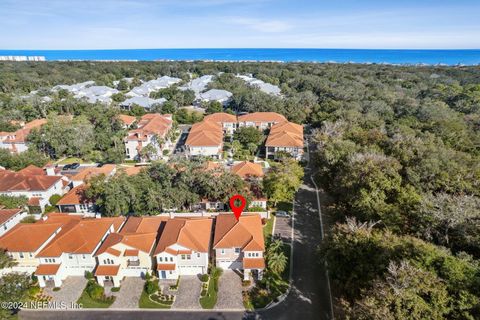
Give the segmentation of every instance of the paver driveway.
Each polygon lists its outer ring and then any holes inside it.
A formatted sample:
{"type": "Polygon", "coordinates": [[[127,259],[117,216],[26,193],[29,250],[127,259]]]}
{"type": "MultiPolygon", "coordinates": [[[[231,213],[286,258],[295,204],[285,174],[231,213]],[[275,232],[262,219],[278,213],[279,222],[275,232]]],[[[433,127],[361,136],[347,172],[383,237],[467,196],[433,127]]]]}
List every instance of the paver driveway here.
{"type": "Polygon", "coordinates": [[[111,306],[111,308],[127,309],[132,308],[138,308],[138,304],[143,288],[145,281],[139,277],[125,277],[121,284],[120,292],[113,293],[116,297],[115,301],[111,306]]]}
{"type": "Polygon", "coordinates": [[[62,309],[64,304],[69,309],[72,303],[76,303],[86,285],[87,280],[83,276],[79,276],[75,277],[71,276],[64,280],[60,290],[54,292],[52,287],[45,288],[44,291],[47,294],[52,297],[52,301],[56,302],[56,306],[62,309]]]}
{"type": "Polygon", "coordinates": [[[200,309],[199,299],[201,291],[201,282],[197,276],[192,276],[182,275],[180,279],[178,291],[172,294],[176,294],[176,299],[171,309],[200,309]]]}
{"type": "Polygon", "coordinates": [[[219,279],[219,288],[217,301],[215,309],[244,309],[242,294],[242,280],[239,275],[231,270],[224,270],[223,273],[219,279]]]}

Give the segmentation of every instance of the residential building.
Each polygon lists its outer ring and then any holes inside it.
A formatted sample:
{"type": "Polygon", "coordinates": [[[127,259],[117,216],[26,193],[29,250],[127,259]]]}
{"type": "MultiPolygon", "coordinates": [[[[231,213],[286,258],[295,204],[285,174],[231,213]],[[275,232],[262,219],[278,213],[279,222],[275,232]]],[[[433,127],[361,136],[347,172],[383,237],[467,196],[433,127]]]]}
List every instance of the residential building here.
{"type": "Polygon", "coordinates": [[[129,131],[125,142],[126,158],[132,160],[140,160],[140,154],[142,149],[149,145],[153,145],[156,155],[152,155],[153,160],[161,157],[164,148],[170,147],[171,143],[168,136],[169,131],[172,129],[172,123],[173,123],[171,115],[151,114],[146,114],[138,121],[137,128],[129,131]]]}
{"type": "Polygon", "coordinates": [[[47,119],[36,119],[27,123],[20,129],[14,132],[4,132],[0,133],[0,148],[8,149],[13,153],[20,153],[28,150],[27,136],[28,136],[32,129],[39,128],[43,125],[47,123],[47,119]]]}
{"type": "Polygon", "coordinates": [[[239,176],[243,179],[254,178],[262,178],[264,175],[263,169],[261,165],[260,164],[248,161],[243,161],[233,165],[231,169],[231,172],[238,175],[239,176]]]}
{"type": "Polygon", "coordinates": [[[63,195],[64,191],[64,187],[68,184],[68,180],[62,176],[50,176],[43,174],[39,175],[35,174],[29,174],[26,170],[24,173],[7,170],[0,170],[0,195],[15,196],[26,196],[29,200],[29,206],[39,207],[42,212],[49,203],[49,199],[53,194],[63,195]]]}
{"type": "Polygon", "coordinates": [[[22,208],[19,208],[15,209],[0,209],[0,236],[4,235],[7,232],[20,222],[21,220],[27,216],[27,211],[22,208]]]}
{"type": "Polygon", "coordinates": [[[261,217],[257,214],[242,214],[238,221],[233,214],[221,214],[216,217],[215,231],[213,243],[213,249],[215,253],[215,265],[224,269],[243,270],[244,278],[246,280],[250,279],[251,272],[257,279],[261,279],[265,268],[264,252],[265,248],[261,217]]]}
{"type": "Polygon", "coordinates": [[[191,128],[185,143],[186,151],[187,156],[192,157],[201,156],[218,158],[218,159],[222,158],[223,140],[223,129],[221,125],[215,122],[207,121],[203,121],[193,125],[191,128]]]}
{"type": "Polygon", "coordinates": [[[225,134],[233,134],[237,127],[237,117],[234,115],[222,112],[219,113],[215,113],[208,115],[204,117],[204,121],[209,121],[217,123],[221,125],[225,134]]]}
{"type": "Polygon", "coordinates": [[[233,95],[231,92],[225,90],[217,89],[211,89],[205,92],[201,93],[200,94],[200,101],[203,102],[210,102],[215,101],[220,102],[223,106],[227,106],[231,99],[233,95]]]}
{"type": "Polygon", "coordinates": [[[79,214],[87,216],[93,216],[96,214],[97,210],[95,203],[90,199],[86,198],[85,192],[87,188],[85,185],[80,185],[73,188],[58,201],[56,205],[61,213],[75,214],[79,214]]]}
{"type": "Polygon", "coordinates": [[[0,237],[0,248],[6,250],[8,255],[18,264],[13,267],[0,270],[0,274],[11,272],[20,272],[33,273],[39,264],[39,262],[36,256],[62,229],[63,223],[60,222],[56,223],[19,223],[0,237]]]}
{"type": "Polygon", "coordinates": [[[269,134],[265,143],[266,153],[266,158],[271,159],[275,159],[278,155],[279,152],[290,154],[293,157],[298,160],[302,159],[304,143],[303,134],[303,127],[304,126],[286,121],[288,122],[279,123],[272,126],[269,134]]]}
{"type": "Polygon", "coordinates": [[[67,216],[71,219],[65,224],[61,230],[36,256],[39,260],[39,264],[35,272],[38,278],[40,287],[44,287],[51,283],[58,288],[68,276],[84,276],[86,272],[93,272],[96,266],[96,260],[94,255],[110,233],[117,232],[125,222],[125,217],[109,218],[76,219],[71,216],[67,216]]]}
{"type": "Polygon", "coordinates": [[[282,115],[274,112],[255,112],[253,113],[245,114],[238,117],[238,126],[241,127],[245,126],[248,127],[254,127],[260,130],[265,130],[271,128],[275,124],[282,123],[288,120],[282,115]]]}
{"type": "Polygon", "coordinates": [[[125,129],[127,129],[131,127],[131,125],[137,121],[137,119],[136,117],[123,114],[120,114],[118,117],[118,118],[123,124],[125,129]]]}
{"type": "Polygon", "coordinates": [[[212,221],[210,218],[188,219],[175,218],[167,221],[163,229],[154,253],[157,273],[160,279],[174,279],[181,275],[189,275],[204,274],[208,272],[209,255],[212,227],[212,221]]]}
{"type": "Polygon", "coordinates": [[[93,166],[81,168],[79,172],[74,175],[70,177],[74,187],[81,185],[87,182],[91,178],[103,174],[106,178],[113,176],[116,172],[116,164],[105,164],[100,167],[93,166]]]}

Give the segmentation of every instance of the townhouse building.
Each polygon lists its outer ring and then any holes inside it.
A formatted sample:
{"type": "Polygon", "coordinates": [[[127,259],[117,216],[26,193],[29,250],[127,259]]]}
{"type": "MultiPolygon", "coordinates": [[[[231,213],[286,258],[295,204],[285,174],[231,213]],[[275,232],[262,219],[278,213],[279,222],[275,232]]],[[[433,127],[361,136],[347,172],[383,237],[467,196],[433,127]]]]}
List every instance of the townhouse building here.
{"type": "Polygon", "coordinates": [[[57,235],[35,256],[40,261],[34,273],[38,278],[40,287],[44,287],[51,284],[57,287],[69,276],[84,276],[86,272],[93,272],[97,264],[94,255],[108,235],[119,230],[125,221],[123,217],[112,218],[84,219],[77,219],[71,216],[68,216],[70,220],[66,223],[57,235]]]}
{"type": "Polygon", "coordinates": [[[129,131],[125,140],[126,159],[133,160],[140,160],[140,154],[142,149],[149,145],[153,146],[154,149],[157,154],[152,156],[153,160],[157,159],[161,156],[164,149],[170,147],[172,143],[167,135],[172,128],[173,121],[171,115],[151,114],[146,114],[140,118],[137,123],[137,128],[129,131]]]}
{"type": "Polygon", "coordinates": [[[266,158],[271,159],[276,159],[280,153],[288,154],[299,161],[302,157],[304,152],[303,147],[304,147],[303,126],[290,122],[277,123],[271,127],[270,132],[265,143],[266,158]]]}
{"type": "Polygon", "coordinates": [[[27,216],[27,211],[22,208],[19,208],[15,209],[0,209],[0,236],[1,236],[11,229],[16,225],[24,218],[27,216]]]}
{"type": "Polygon", "coordinates": [[[96,254],[97,260],[97,266],[95,271],[95,275],[99,284],[103,286],[107,283],[110,283],[116,287],[120,286],[121,282],[124,277],[139,277],[144,278],[147,273],[151,272],[153,263],[152,256],[156,241],[158,232],[161,224],[168,219],[164,217],[130,217],[122,228],[120,232],[109,234],[99,249],[96,254]]]}
{"type": "Polygon", "coordinates": [[[154,256],[157,274],[160,279],[174,279],[181,275],[189,275],[204,274],[208,272],[209,255],[212,227],[212,219],[208,218],[188,219],[175,218],[167,221],[166,222],[155,250],[154,256]]]}
{"type": "Polygon", "coordinates": [[[219,124],[222,126],[224,134],[233,134],[237,127],[237,117],[234,115],[222,112],[218,112],[220,113],[215,113],[208,115],[204,117],[204,121],[214,122],[219,124]]]}
{"type": "Polygon", "coordinates": [[[87,186],[85,185],[80,185],[75,187],[68,192],[58,201],[56,205],[60,213],[74,214],[78,214],[88,216],[93,216],[97,213],[97,208],[93,200],[88,198],[85,193],[87,186]]]}
{"type": "Polygon", "coordinates": [[[264,254],[265,248],[261,218],[258,214],[243,214],[238,220],[231,214],[223,214],[216,217],[215,230],[213,243],[213,247],[215,258],[215,265],[224,269],[239,270],[243,272],[244,280],[250,280],[251,274],[258,279],[262,279],[263,273],[265,266],[264,254]]]}
{"type": "Polygon", "coordinates": [[[22,127],[14,132],[0,132],[0,148],[7,149],[14,153],[20,153],[25,152],[28,148],[28,144],[27,137],[30,133],[32,129],[39,128],[43,125],[47,123],[47,119],[36,119],[32,121],[25,124],[21,123],[22,127]]]}
{"type": "Polygon", "coordinates": [[[238,117],[238,127],[254,127],[262,131],[270,128],[274,125],[280,123],[288,121],[283,115],[273,112],[253,112],[255,113],[250,113],[242,115],[238,117]]]}
{"type": "Polygon", "coordinates": [[[220,159],[222,158],[223,140],[223,126],[215,122],[203,121],[193,125],[191,128],[185,143],[186,153],[187,157],[199,157],[197,156],[210,157],[220,159]]]}

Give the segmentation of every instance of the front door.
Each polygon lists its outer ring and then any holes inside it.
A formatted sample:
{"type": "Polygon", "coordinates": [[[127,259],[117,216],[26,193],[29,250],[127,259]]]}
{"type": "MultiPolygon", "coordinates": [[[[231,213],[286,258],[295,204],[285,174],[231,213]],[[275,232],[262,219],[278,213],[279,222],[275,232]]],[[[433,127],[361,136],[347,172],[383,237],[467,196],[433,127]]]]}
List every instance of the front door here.
{"type": "Polygon", "coordinates": [[[166,278],[166,271],[161,271],[161,278],[164,279],[166,278]]]}

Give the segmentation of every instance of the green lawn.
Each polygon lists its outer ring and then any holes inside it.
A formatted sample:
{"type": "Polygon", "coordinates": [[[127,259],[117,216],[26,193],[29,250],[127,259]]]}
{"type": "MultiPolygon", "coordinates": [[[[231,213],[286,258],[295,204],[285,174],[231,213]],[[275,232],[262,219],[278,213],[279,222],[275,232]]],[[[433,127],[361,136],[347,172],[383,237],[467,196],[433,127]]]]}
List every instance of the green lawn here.
{"type": "Polygon", "coordinates": [[[200,303],[203,309],[213,309],[216,303],[217,299],[217,291],[215,290],[216,286],[218,290],[218,282],[219,280],[212,277],[210,277],[209,284],[208,292],[205,296],[200,298],[200,303]]]}
{"type": "Polygon", "coordinates": [[[95,300],[91,298],[85,290],[84,290],[81,295],[77,302],[77,303],[82,305],[83,308],[108,308],[113,303],[115,299],[111,299],[110,301],[105,301],[95,300]]]}
{"type": "Polygon", "coordinates": [[[150,299],[148,294],[143,290],[138,304],[139,306],[139,308],[152,308],[154,309],[159,308],[164,309],[168,309],[172,306],[162,304],[155,302],[150,299]]]}
{"type": "Polygon", "coordinates": [[[267,239],[271,236],[273,228],[274,221],[275,217],[272,216],[270,219],[268,219],[264,227],[263,228],[263,234],[265,239],[267,239]]]}

